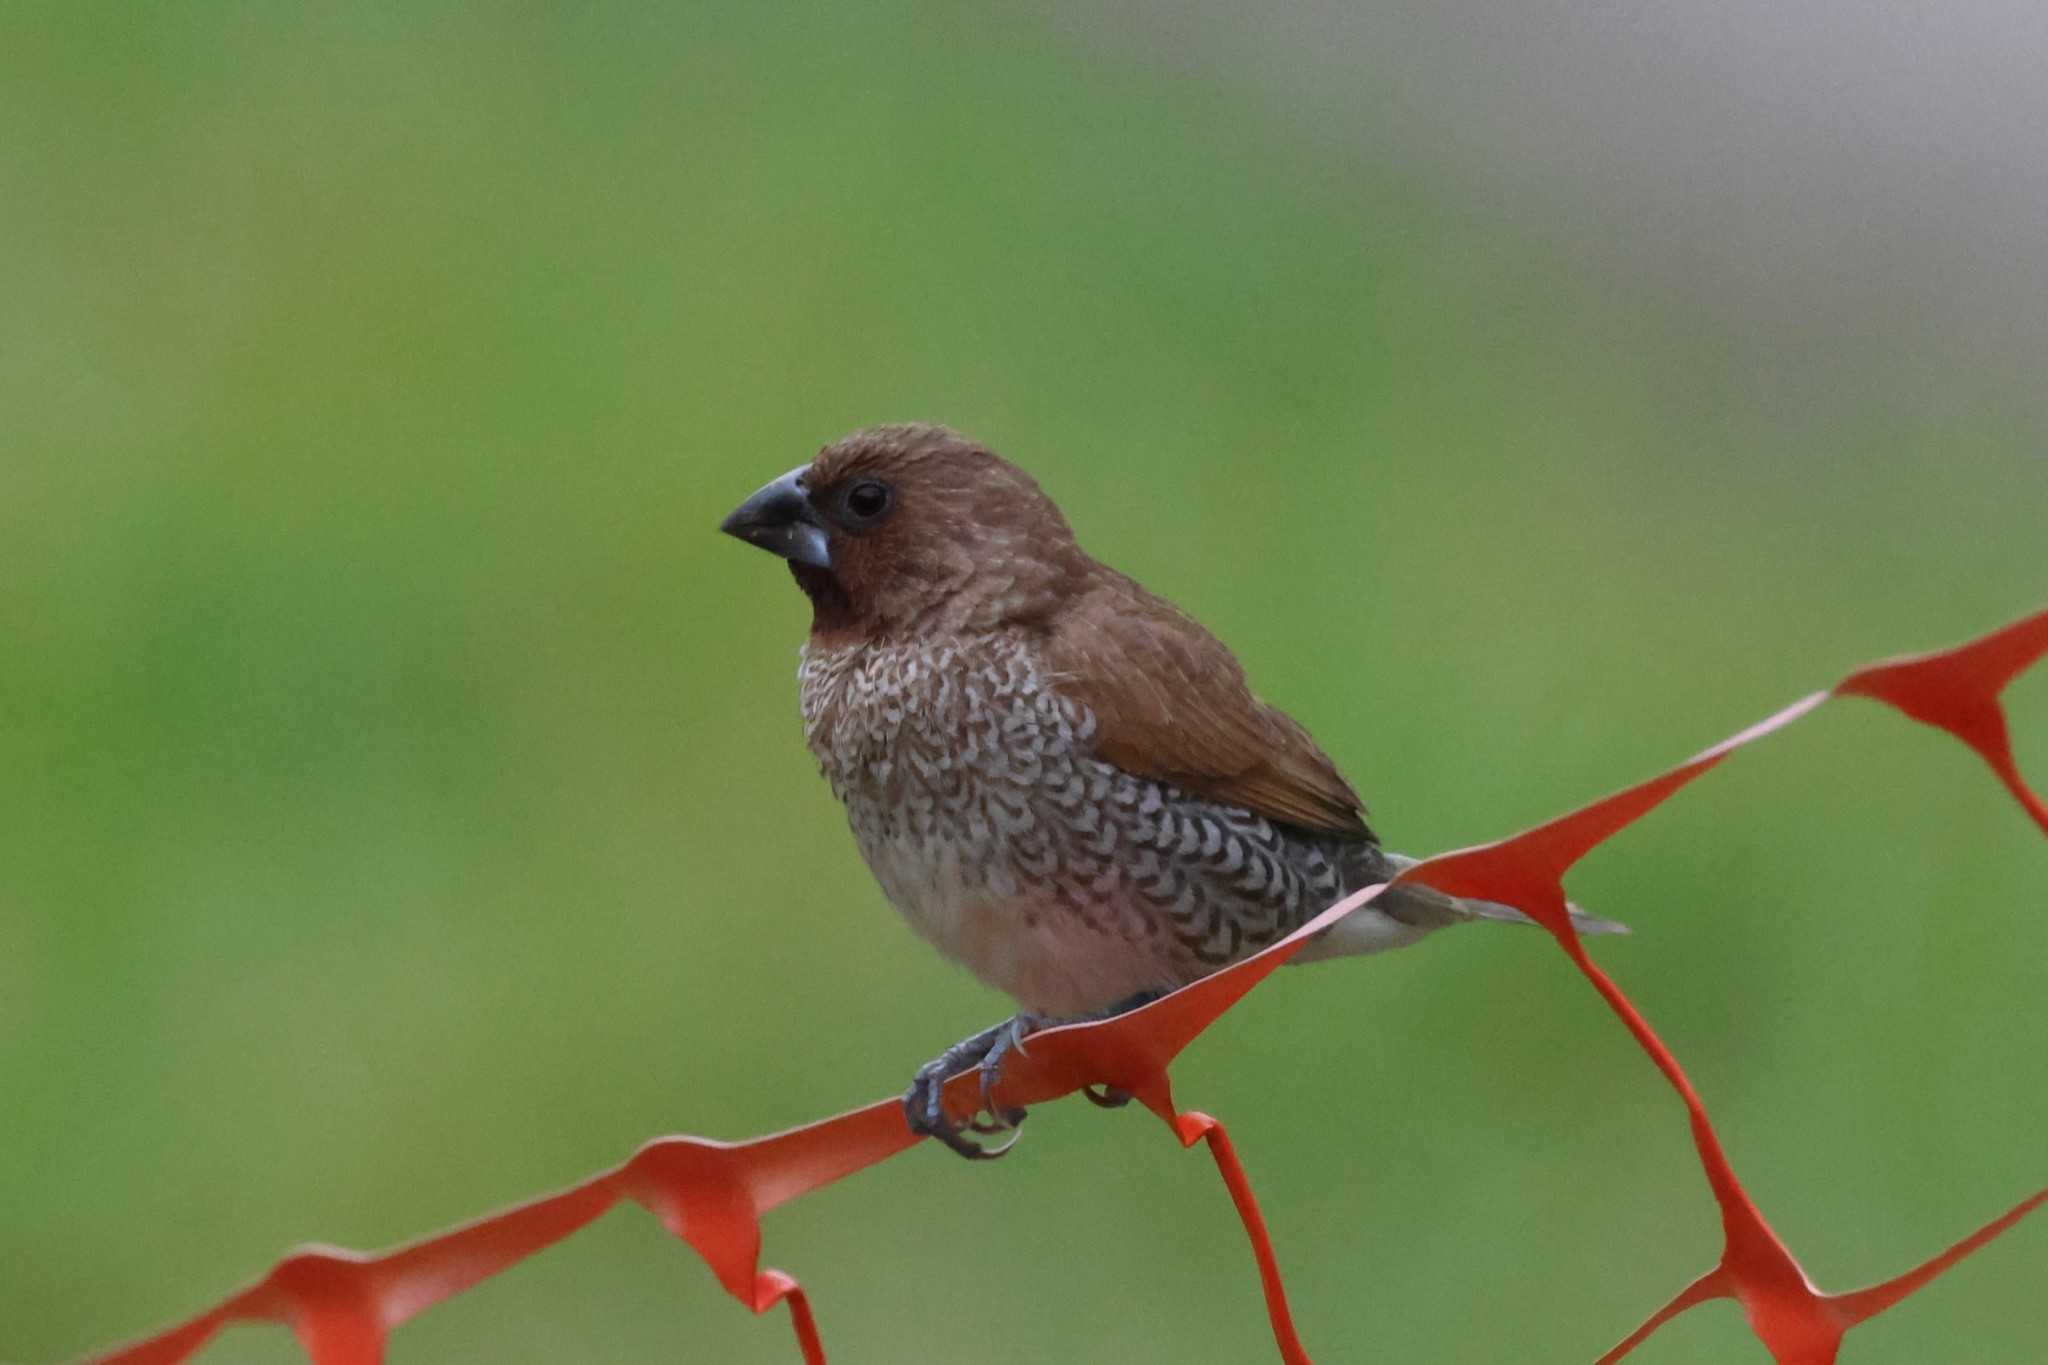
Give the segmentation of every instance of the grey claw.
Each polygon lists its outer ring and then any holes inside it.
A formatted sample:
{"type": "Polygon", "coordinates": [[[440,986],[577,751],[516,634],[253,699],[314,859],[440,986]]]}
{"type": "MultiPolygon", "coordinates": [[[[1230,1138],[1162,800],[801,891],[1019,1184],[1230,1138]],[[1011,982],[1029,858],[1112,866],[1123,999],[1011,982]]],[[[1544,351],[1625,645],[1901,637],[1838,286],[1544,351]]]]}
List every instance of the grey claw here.
{"type": "MultiPolygon", "coordinates": [[[[997,1106],[992,1099],[1009,1052],[1026,1054],[1025,1039],[1032,1033],[1060,1022],[1027,1011],[961,1041],[918,1070],[902,1102],[907,1123],[913,1132],[935,1138],[966,1159],[990,1160],[1005,1154],[1017,1141],[1027,1111],[1021,1107],[997,1106]],[[971,1067],[978,1069],[982,1104],[976,1115],[955,1123],[944,1111],[945,1081],[971,1067]],[[968,1134],[990,1135],[1009,1132],[1009,1140],[995,1146],[983,1146],[968,1134]]],[[[1126,1092],[1108,1086],[1083,1088],[1090,1101],[1104,1108],[1121,1108],[1133,1098],[1126,1092]]],[[[1143,992],[1090,1019],[1107,1018],[1158,999],[1160,992],[1143,992]]]]}
{"type": "Polygon", "coordinates": [[[1020,1109],[997,1110],[993,1105],[992,1095],[1001,1078],[1004,1063],[1011,1050],[1025,1056],[1024,1037],[1047,1022],[1038,1016],[1022,1012],[1000,1027],[996,1037],[979,1066],[983,1108],[997,1122],[1008,1128],[1017,1126],[1008,1116],[1015,1114],[1020,1120],[1024,1111],[1020,1109]]]}
{"type": "MultiPolygon", "coordinates": [[[[964,1134],[962,1127],[952,1124],[944,1115],[941,1080],[920,1076],[905,1096],[904,1109],[907,1122],[912,1131],[938,1140],[966,1159],[988,1159],[1008,1148],[987,1149],[964,1134]]],[[[982,1129],[971,1123],[977,1132],[982,1129]]]]}
{"type": "Polygon", "coordinates": [[[1001,1055],[1017,1044],[1017,1036],[1032,1025],[1021,1016],[985,1030],[948,1049],[941,1056],[918,1070],[903,1100],[906,1122],[913,1132],[937,1139],[966,1159],[986,1160],[1004,1155],[1017,1140],[1016,1130],[1026,1115],[1024,1109],[1008,1107],[997,1109],[986,1105],[988,1091],[1000,1076],[1001,1055]],[[972,1066],[980,1069],[987,1120],[978,1115],[956,1124],[944,1110],[944,1088],[946,1080],[972,1066]],[[1008,1131],[1014,1134],[1006,1143],[986,1147],[974,1141],[967,1133],[991,1134],[1008,1131]]]}
{"type": "Polygon", "coordinates": [[[1010,1132],[1017,1129],[1028,1115],[1028,1111],[1022,1108],[1008,1107],[999,1111],[993,1110],[985,1111],[985,1115],[979,1114],[965,1125],[971,1132],[987,1135],[1010,1132]]]}

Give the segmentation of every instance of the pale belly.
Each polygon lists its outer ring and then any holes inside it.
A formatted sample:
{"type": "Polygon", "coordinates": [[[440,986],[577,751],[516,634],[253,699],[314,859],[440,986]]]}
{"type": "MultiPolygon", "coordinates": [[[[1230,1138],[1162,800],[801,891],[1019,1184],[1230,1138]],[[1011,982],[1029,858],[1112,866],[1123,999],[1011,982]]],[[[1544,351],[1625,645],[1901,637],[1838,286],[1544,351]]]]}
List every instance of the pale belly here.
{"type": "Polygon", "coordinates": [[[950,841],[903,838],[858,839],[864,857],[884,892],[912,929],[946,956],[1030,1010],[1063,1019],[1104,1011],[1142,992],[1169,990],[1187,980],[1186,967],[1177,965],[1168,940],[1135,913],[1116,915],[1105,906],[1097,915],[1085,917],[1054,897],[1020,884],[1001,851],[968,849],[950,841]]]}

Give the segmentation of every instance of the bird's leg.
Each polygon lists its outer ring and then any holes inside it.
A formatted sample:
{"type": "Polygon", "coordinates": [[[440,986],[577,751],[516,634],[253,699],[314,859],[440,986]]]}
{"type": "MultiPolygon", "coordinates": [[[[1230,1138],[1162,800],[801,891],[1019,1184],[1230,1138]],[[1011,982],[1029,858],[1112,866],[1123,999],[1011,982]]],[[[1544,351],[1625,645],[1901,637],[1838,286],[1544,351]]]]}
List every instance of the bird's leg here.
{"type": "MultiPolygon", "coordinates": [[[[996,1147],[985,1147],[964,1134],[962,1127],[985,1133],[1015,1128],[1026,1115],[1020,1108],[992,1116],[996,1122],[983,1124],[977,1117],[964,1125],[955,1124],[944,1111],[943,1093],[946,1080],[972,1066],[984,1066],[990,1056],[1015,1046],[1020,1024],[1037,1017],[1020,1015],[969,1036],[917,1070],[903,1101],[907,1121],[912,1131],[936,1138],[961,1156],[971,1159],[990,1159],[1002,1155],[1015,1141],[996,1147]]],[[[991,1082],[984,1068],[984,1097],[991,1082]]]]}
{"type": "MultiPolygon", "coordinates": [[[[959,1042],[917,1071],[903,1101],[907,1122],[913,1131],[937,1138],[954,1151],[968,1159],[992,1159],[1008,1152],[1016,1137],[996,1147],[983,1147],[965,1133],[989,1134],[1016,1130],[1028,1113],[1021,1107],[995,1107],[991,1096],[1001,1077],[1003,1063],[1010,1052],[1025,1052],[1024,1039],[1033,1032],[1065,1024],[1095,1022],[1117,1016],[1162,998],[1164,991],[1144,991],[1119,1002],[1108,1009],[1070,1019],[1054,1019],[1027,1010],[959,1042]],[[963,1124],[954,1124],[944,1110],[943,1093],[945,1082],[971,1065],[980,1073],[983,1109],[963,1124]]],[[[1088,1086],[1081,1093],[1102,1108],[1119,1108],[1128,1104],[1133,1096],[1117,1088],[1088,1086]]]]}
{"type": "Polygon", "coordinates": [[[1026,1116],[1026,1110],[1016,1107],[1000,1109],[994,1106],[992,1096],[994,1088],[1000,1081],[1003,1062],[1012,1050],[1024,1054],[1023,1039],[1027,1034],[1061,1022],[1027,1011],[1018,1014],[997,1029],[997,1038],[979,1064],[983,1107],[992,1121],[976,1130],[990,1132],[1014,1129],[1026,1116]]]}

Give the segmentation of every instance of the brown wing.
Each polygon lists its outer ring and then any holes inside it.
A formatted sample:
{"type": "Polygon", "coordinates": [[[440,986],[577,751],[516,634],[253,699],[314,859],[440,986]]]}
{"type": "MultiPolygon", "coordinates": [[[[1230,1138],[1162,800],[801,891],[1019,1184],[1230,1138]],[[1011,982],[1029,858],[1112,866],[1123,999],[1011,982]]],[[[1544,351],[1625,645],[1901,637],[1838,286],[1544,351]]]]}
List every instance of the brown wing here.
{"type": "Polygon", "coordinates": [[[1194,619],[1120,574],[1107,572],[1051,626],[1047,647],[1054,688],[1088,707],[1096,717],[1095,749],[1100,756],[1128,772],[1165,781],[1205,798],[1246,808],[1274,821],[1336,834],[1372,839],[1360,799],[1303,727],[1252,695],[1235,655],[1194,619]]]}

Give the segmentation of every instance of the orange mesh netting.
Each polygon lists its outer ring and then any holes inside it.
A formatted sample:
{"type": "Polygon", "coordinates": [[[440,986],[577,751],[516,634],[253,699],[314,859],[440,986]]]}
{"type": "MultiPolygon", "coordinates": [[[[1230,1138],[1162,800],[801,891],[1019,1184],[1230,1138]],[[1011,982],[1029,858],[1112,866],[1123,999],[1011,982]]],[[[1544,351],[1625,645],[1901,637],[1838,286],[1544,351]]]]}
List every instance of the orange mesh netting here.
{"type": "MultiPolygon", "coordinates": [[[[1705,1177],[1722,1212],[1723,1257],[1599,1360],[1617,1362],[1674,1316],[1712,1298],[1733,1298],[1743,1306],[1752,1331],[1781,1365],[1830,1365],[1847,1331],[1908,1297],[2048,1200],[2045,1188],[1935,1257],[1883,1284],[1840,1295],[1819,1291],[1749,1197],[1727,1159],[1705,1109],[1673,1055],[1617,986],[1586,954],[1566,912],[1562,878],[1587,853],[1742,747],[1791,724],[1835,696],[1868,696],[1954,735],[1977,752],[2046,834],[2048,809],[2014,765],[2000,694],[2013,678],[2048,652],[2048,609],[1957,648],[1869,665],[1656,777],[1505,840],[1430,858],[1401,874],[1449,892],[1516,904],[1538,920],[1621,1020],[1684,1103],[1705,1177]]],[[[376,1365],[392,1328],[565,1237],[627,1198],[646,1208],[704,1259],[726,1290],[757,1313],[786,1301],[806,1362],[825,1358],[802,1288],[788,1274],[759,1268],[761,1214],[894,1155],[915,1143],[894,1096],[855,1111],[767,1137],[732,1143],[682,1136],[651,1140],[619,1167],[447,1232],[376,1255],[318,1246],[289,1253],[263,1277],[205,1312],[148,1338],[92,1358],[127,1365],[166,1365],[188,1358],[229,1321],[261,1319],[286,1322],[316,1365],[376,1365]]],[[[1126,1091],[1165,1121],[1185,1147],[1206,1140],[1252,1242],[1278,1350],[1288,1363],[1306,1362],[1263,1219],[1223,1125],[1204,1114],[1177,1110],[1166,1070],[1182,1049],[1313,936],[1385,889],[1372,887],[1353,895],[1254,957],[1117,1019],[1047,1030],[1011,1056],[995,1099],[1002,1105],[1032,1105],[1101,1084],[1126,1091]]],[[[963,1115],[981,1103],[972,1072],[948,1084],[948,1104],[963,1115]]]]}

